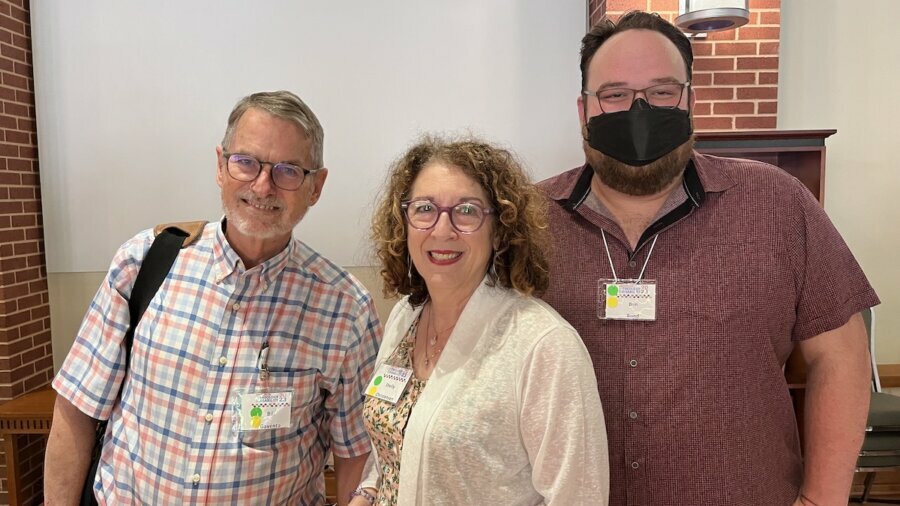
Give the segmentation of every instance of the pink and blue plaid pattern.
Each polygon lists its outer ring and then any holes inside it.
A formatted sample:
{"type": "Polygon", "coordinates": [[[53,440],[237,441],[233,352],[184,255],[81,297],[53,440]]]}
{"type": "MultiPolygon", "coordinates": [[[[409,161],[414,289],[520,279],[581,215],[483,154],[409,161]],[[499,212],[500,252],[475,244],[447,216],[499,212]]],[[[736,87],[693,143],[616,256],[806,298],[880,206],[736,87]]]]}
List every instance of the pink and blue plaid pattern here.
{"type": "Polygon", "coordinates": [[[376,356],[381,328],[369,293],[350,275],[295,239],[283,252],[263,264],[247,271],[227,242],[220,224],[209,224],[196,244],[184,249],[136,329],[131,364],[119,404],[115,398],[125,375],[122,341],[128,322],[127,300],[140,262],[152,242],[152,231],[142,232],[119,248],[106,278],[92,301],[73,346],[53,384],[55,390],[92,418],[111,419],[95,485],[101,504],[163,504],[202,503],[323,505],[324,499],[323,467],[329,447],[339,457],[353,457],[370,451],[362,416],[364,389],[376,356]],[[293,390],[292,427],[239,434],[234,428],[233,405],[236,391],[260,386],[256,360],[265,341],[269,343],[267,388],[293,390]]]}

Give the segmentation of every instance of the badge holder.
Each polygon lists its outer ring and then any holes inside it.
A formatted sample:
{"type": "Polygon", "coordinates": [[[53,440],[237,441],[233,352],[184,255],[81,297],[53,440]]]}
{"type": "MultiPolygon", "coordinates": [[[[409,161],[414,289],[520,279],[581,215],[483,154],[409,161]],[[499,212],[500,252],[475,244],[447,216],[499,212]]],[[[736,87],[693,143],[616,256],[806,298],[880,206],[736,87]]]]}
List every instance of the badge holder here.
{"type": "Polygon", "coordinates": [[[247,388],[235,390],[231,403],[233,418],[233,431],[240,439],[246,432],[287,428],[291,427],[291,412],[293,397],[293,390],[269,388],[266,384],[270,374],[267,365],[267,360],[269,349],[268,343],[264,343],[258,358],[258,380],[255,385],[251,385],[247,388]]]}
{"type": "Polygon", "coordinates": [[[612,320],[645,321],[654,321],[656,317],[656,281],[642,279],[648,263],[658,238],[658,233],[654,238],[637,279],[619,279],[616,274],[604,232],[601,228],[601,233],[606,254],[614,279],[602,279],[598,280],[597,297],[597,315],[599,319],[612,320]]]}
{"type": "Polygon", "coordinates": [[[398,366],[387,363],[394,361],[398,350],[404,347],[412,347],[409,337],[414,338],[421,313],[414,320],[407,331],[407,335],[388,356],[385,362],[377,365],[372,378],[366,387],[365,392],[366,396],[376,398],[394,404],[400,399],[413,375],[413,369],[398,366]]]}
{"type": "Polygon", "coordinates": [[[616,320],[651,321],[656,320],[656,283],[652,280],[618,279],[601,279],[598,283],[598,295],[597,314],[599,319],[616,320]]]}
{"type": "Polygon", "coordinates": [[[413,373],[413,369],[398,367],[382,363],[377,368],[372,378],[366,388],[366,395],[372,397],[383,400],[392,404],[396,403],[402,395],[413,373]]]}

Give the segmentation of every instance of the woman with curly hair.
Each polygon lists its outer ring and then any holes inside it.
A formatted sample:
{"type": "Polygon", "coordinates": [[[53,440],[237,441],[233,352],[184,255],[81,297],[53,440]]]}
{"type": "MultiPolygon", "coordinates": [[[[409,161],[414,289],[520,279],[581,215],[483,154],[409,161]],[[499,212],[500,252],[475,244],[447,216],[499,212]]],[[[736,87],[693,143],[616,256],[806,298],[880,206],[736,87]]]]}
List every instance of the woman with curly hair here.
{"type": "Polygon", "coordinates": [[[496,505],[605,505],[608,492],[608,460],[604,419],[590,358],[576,331],[549,306],[535,297],[548,287],[547,236],[544,198],[529,182],[512,153],[476,140],[448,141],[427,137],[409,150],[393,166],[388,184],[376,209],[372,230],[387,296],[404,295],[388,319],[374,377],[369,384],[364,412],[373,447],[367,474],[351,505],[496,505]]]}

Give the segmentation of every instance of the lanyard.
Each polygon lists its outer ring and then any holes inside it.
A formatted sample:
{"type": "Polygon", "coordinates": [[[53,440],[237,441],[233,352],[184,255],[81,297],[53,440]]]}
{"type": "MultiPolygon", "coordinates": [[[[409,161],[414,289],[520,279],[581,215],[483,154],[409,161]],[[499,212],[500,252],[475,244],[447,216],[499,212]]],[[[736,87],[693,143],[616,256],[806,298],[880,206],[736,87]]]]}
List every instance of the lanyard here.
{"type": "MultiPolygon", "coordinates": [[[[619,279],[613,265],[604,230],[601,227],[601,233],[604,246],[614,280],[618,283],[619,279]]],[[[640,282],[642,278],[656,242],[658,238],[658,234],[656,234],[646,257],[639,275],[636,281],[640,282]]]]}

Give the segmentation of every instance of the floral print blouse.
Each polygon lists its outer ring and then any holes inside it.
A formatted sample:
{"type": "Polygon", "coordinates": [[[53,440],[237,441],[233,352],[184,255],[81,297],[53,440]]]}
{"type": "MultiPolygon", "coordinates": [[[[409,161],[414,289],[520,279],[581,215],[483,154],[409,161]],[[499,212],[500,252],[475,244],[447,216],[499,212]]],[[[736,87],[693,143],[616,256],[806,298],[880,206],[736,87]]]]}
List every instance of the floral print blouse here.
{"type": "MultiPolygon", "coordinates": [[[[373,397],[366,397],[364,412],[365,424],[378,457],[378,463],[381,468],[381,477],[375,505],[380,506],[392,506],[397,504],[397,496],[399,488],[400,463],[405,429],[412,409],[428,381],[419,379],[413,374],[406,388],[396,404],[373,397]]],[[[407,331],[407,335],[386,361],[390,365],[409,369],[413,368],[412,356],[416,331],[419,319],[417,317],[407,331]]]]}

